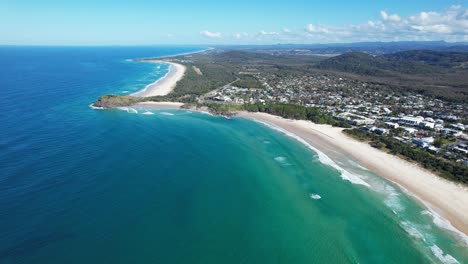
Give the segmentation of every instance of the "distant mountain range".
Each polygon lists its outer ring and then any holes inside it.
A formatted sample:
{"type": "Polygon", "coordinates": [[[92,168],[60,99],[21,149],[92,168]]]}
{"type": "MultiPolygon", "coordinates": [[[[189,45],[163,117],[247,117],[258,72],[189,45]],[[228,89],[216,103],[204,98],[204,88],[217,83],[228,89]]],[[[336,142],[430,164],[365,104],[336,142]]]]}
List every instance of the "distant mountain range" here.
{"type": "Polygon", "coordinates": [[[375,55],[380,55],[411,50],[424,50],[443,51],[464,52],[468,52],[468,42],[456,42],[434,41],[403,41],[399,42],[369,42],[347,43],[314,44],[288,44],[266,45],[261,46],[257,45],[229,46],[219,46],[225,48],[245,49],[280,54],[340,54],[352,52],[364,52],[375,55]]]}

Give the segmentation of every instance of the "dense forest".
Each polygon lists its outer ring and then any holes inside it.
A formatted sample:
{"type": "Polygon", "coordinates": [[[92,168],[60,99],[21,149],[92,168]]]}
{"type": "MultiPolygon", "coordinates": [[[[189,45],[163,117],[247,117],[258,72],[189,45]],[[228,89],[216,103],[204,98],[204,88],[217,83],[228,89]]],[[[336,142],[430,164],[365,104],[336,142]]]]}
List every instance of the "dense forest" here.
{"type": "Polygon", "coordinates": [[[354,73],[360,75],[383,76],[390,76],[396,73],[415,74],[420,74],[439,73],[444,72],[444,69],[436,67],[418,60],[411,60],[409,57],[405,56],[406,52],[391,54],[383,56],[375,56],[360,52],[350,52],[342,55],[327,59],[317,64],[317,68],[322,69],[354,73]]]}
{"type": "Polygon", "coordinates": [[[391,61],[398,62],[408,61],[413,62],[418,62],[440,67],[446,68],[450,68],[465,67],[468,62],[468,52],[446,52],[426,50],[413,50],[409,51],[387,54],[383,56],[383,57],[391,61]]]}

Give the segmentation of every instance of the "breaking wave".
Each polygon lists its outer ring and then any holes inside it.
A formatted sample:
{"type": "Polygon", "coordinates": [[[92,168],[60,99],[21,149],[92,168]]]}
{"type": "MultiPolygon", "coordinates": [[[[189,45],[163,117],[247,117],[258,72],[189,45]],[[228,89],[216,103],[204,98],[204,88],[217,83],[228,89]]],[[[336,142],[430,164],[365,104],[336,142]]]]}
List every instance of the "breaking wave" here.
{"type": "Polygon", "coordinates": [[[320,162],[333,168],[339,171],[342,179],[350,182],[356,184],[363,185],[370,188],[370,185],[358,176],[347,171],[334,162],[334,161],[322,152],[317,149],[300,137],[283,129],[265,122],[254,119],[255,121],[264,125],[272,129],[282,133],[290,137],[295,139],[306,146],[310,149],[317,153],[320,162]]]}
{"type": "Polygon", "coordinates": [[[436,257],[443,263],[448,264],[457,264],[459,263],[455,258],[448,254],[444,254],[444,252],[437,246],[435,245],[431,247],[431,250],[436,257]]]}
{"type": "Polygon", "coordinates": [[[90,104],[89,107],[93,109],[100,110],[105,108],[102,107],[97,107],[93,105],[95,104],[90,104]]]}
{"type": "Polygon", "coordinates": [[[117,107],[117,109],[124,111],[126,111],[128,113],[137,114],[138,112],[137,110],[131,107],[117,107]]]}
{"type": "Polygon", "coordinates": [[[313,193],[309,195],[310,198],[314,200],[318,200],[321,199],[321,196],[317,194],[313,193]]]}
{"type": "Polygon", "coordinates": [[[274,160],[283,165],[288,165],[286,166],[292,165],[288,163],[286,157],[278,156],[279,157],[275,157],[274,160]]]}

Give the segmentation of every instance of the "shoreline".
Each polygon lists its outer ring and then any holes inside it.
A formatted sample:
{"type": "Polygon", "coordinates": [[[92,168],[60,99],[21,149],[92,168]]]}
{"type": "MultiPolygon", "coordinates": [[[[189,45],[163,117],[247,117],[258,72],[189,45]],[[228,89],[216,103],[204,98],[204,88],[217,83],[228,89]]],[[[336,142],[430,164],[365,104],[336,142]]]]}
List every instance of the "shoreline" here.
{"type": "Polygon", "coordinates": [[[165,75],[154,82],[146,86],[141,90],[131,94],[131,96],[140,97],[163,96],[169,94],[175,87],[177,82],[182,79],[184,75],[186,70],[186,66],[181,64],[170,61],[164,59],[173,57],[189,55],[199,53],[201,53],[215,49],[210,47],[203,50],[196,51],[177,54],[168,56],[143,58],[131,59],[134,61],[156,63],[169,64],[169,71],[165,75]]]}
{"type": "MultiPolygon", "coordinates": [[[[343,128],[333,127],[329,125],[316,124],[305,120],[292,120],[264,113],[242,111],[237,113],[236,117],[249,119],[269,126],[273,129],[277,128],[282,132],[286,132],[296,137],[301,143],[308,144],[323,153],[334,161],[347,159],[351,158],[360,165],[381,177],[393,183],[406,194],[414,198],[435,215],[433,221],[441,221],[438,226],[459,234],[468,244],[468,188],[464,186],[449,181],[415,164],[398,157],[374,148],[368,144],[351,138],[342,133],[343,128]],[[445,219],[436,219],[440,215],[445,219]]],[[[181,109],[182,103],[168,102],[147,102],[134,105],[136,107],[144,107],[150,109],[181,109]]],[[[198,109],[203,112],[203,109],[198,109]]]]}
{"type": "Polygon", "coordinates": [[[156,60],[164,60],[164,58],[170,58],[179,56],[183,56],[188,55],[200,53],[216,49],[212,47],[208,47],[208,48],[201,50],[190,52],[181,53],[172,55],[156,57],[145,57],[141,58],[131,59],[130,60],[134,61],[138,61],[142,62],[156,60]]]}
{"type": "Polygon", "coordinates": [[[343,128],[333,127],[329,125],[322,125],[303,120],[292,120],[263,113],[241,112],[236,116],[249,119],[277,127],[298,137],[334,160],[344,159],[350,157],[360,165],[395,184],[404,192],[416,199],[431,211],[448,220],[453,228],[445,227],[449,230],[462,233],[467,241],[468,227],[468,188],[442,178],[429,171],[422,168],[415,164],[398,157],[376,149],[366,143],[355,140],[342,133],[343,128]]]}
{"type": "Polygon", "coordinates": [[[185,74],[186,68],[184,65],[177,63],[160,60],[148,60],[145,62],[158,63],[169,64],[169,70],[165,75],[154,82],[148,85],[143,89],[131,94],[131,96],[139,97],[143,97],[162,96],[166,95],[173,91],[178,81],[182,79],[185,74]]]}

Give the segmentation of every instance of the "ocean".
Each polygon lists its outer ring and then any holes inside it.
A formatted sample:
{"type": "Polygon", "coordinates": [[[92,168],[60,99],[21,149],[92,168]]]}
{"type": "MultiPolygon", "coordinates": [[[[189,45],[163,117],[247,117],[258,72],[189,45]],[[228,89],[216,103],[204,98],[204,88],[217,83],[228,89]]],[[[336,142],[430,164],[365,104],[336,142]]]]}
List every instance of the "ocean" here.
{"type": "Polygon", "coordinates": [[[172,55],[200,50],[207,47],[184,46],[110,47],[5,47],[0,47],[0,263],[468,263],[468,243],[439,217],[398,188],[351,161],[344,164],[332,163],[294,138],[256,122],[239,118],[228,119],[185,110],[96,110],[89,107],[101,94],[128,94],[138,91],[167,73],[168,65],[130,61],[134,58],[172,55]],[[346,167],[354,175],[342,175],[338,166],[346,167]]]}

